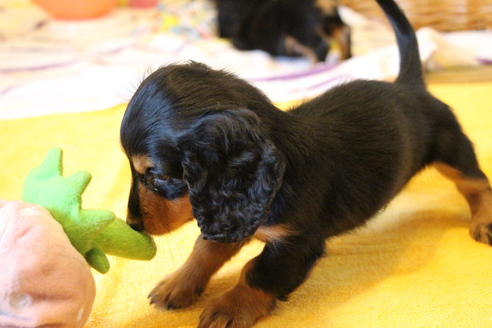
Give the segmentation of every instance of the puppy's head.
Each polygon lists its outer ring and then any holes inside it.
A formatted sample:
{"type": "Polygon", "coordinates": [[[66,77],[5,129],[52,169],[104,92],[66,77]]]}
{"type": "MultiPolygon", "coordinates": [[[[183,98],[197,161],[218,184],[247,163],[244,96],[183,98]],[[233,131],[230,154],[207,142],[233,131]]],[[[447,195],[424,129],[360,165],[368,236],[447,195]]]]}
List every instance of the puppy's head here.
{"type": "Polygon", "coordinates": [[[284,169],[283,157],[268,137],[268,132],[255,112],[249,108],[260,106],[272,106],[260,92],[245,82],[225,73],[212,70],[202,64],[169,65],[151,74],[140,86],[129,104],[124,116],[121,128],[121,142],[129,159],[132,172],[132,183],[128,208],[128,223],[138,229],[143,229],[152,234],[162,234],[173,230],[195,217],[204,237],[223,242],[237,242],[252,235],[268,215],[271,203],[281,185],[284,169]]]}
{"type": "Polygon", "coordinates": [[[350,30],[349,26],[344,23],[338,12],[338,0],[287,0],[283,1],[279,1],[279,6],[285,6],[291,10],[280,10],[281,14],[287,22],[286,32],[281,39],[284,46],[282,48],[286,55],[291,56],[301,55],[310,58],[314,62],[326,60],[328,53],[334,50],[338,51],[341,59],[346,59],[351,57],[351,49],[350,30]]]}

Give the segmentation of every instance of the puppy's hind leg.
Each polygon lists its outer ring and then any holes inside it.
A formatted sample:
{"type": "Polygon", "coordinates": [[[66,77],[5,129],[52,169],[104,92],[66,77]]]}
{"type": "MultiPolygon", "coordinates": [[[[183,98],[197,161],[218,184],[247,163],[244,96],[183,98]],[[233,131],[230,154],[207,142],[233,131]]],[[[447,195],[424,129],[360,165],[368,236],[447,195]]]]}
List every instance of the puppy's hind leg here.
{"type": "Polygon", "coordinates": [[[451,133],[450,131],[443,132],[438,139],[438,156],[435,166],[443,175],[455,182],[458,191],[467,199],[471,212],[470,234],[475,240],[492,246],[492,191],[488,180],[485,174],[480,170],[471,142],[459,129],[451,133]]]}

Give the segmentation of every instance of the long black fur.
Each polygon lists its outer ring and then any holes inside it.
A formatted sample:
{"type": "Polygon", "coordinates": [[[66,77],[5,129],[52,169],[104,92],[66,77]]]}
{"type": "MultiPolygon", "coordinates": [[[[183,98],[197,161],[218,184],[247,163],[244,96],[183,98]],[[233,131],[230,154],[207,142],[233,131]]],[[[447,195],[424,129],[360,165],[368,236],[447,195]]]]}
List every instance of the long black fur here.
{"type": "MultiPolygon", "coordinates": [[[[166,66],[151,74],[141,85],[130,102],[121,126],[121,141],[128,155],[147,154],[156,164],[155,173],[172,176],[173,185],[163,182],[155,190],[164,197],[174,188],[173,198],[189,193],[194,213],[204,237],[222,242],[237,242],[251,236],[259,226],[283,224],[293,233],[287,238],[267,244],[247,276],[249,284],[283,299],[302,283],[312,266],[323,253],[325,239],[362,225],[393,198],[416,172],[436,161],[444,162],[470,177],[485,178],[478,166],[473,149],[447,105],[430,95],[425,89],[415,35],[405,17],[392,0],[378,0],[394,26],[401,55],[401,71],[395,83],[361,80],[341,85],[298,107],[286,112],[278,110],[261,92],[242,80],[226,72],[213,70],[199,63],[166,66]]],[[[128,209],[134,217],[139,215],[133,194],[128,209]]]]}

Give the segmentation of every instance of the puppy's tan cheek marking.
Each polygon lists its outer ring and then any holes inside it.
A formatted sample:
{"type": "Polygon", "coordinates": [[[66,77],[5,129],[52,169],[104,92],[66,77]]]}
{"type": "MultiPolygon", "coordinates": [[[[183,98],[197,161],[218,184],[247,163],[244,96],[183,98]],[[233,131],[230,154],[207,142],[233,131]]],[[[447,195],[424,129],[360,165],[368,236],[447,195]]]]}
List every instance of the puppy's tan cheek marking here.
{"type": "Polygon", "coordinates": [[[350,28],[347,26],[340,26],[334,30],[331,34],[321,29],[318,31],[319,35],[323,38],[326,43],[330,45],[330,52],[334,50],[338,49],[341,59],[347,59],[351,57],[350,38],[350,28]]]}
{"type": "Polygon", "coordinates": [[[337,28],[333,34],[333,38],[339,47],[340,47],[341,59],[348,59],[350,56],[350,45],[349,41],[350,31],[349,27],[346,26],[342,26],[344,27],[337,28]]]}
{"type": "Polygon", "coordinates": [[[164,234],[172,231],[178,228],[187,222],[193,219],[191,203],[190,203],[188,195],[174,200],[168,200],[147,189],[146,187],[141,184],[138,185],[140,204],[143,214],[143,220],[145,231],[151,234],[158,235],[164,234]]]}
{"type": "Polygon", "coordinates": [[[315,51],[306,46],[303,45],[294,38],[295,37],[290,36],[286,36],[285,41],[285,49],[286,47],[288,53],[293,54],[297,53],[302,55],[310,59],[311,62],[316,63],[317,61],[317,57],[315,51]]]}
{"type": "Polygon", "coordinates": [[[335,14],[335,10],[337,6],[336,1],[334,0],[316,0],[315,2],[315,6],[319,8],[322,12],[324,14],[329,15],[333,15],[335,14]]]}
{"type": "Polygon", "coordinates": [[[282,224],[270,226],[260,226],[254,235],[257,239],[267,243],[271,243],[282,240],[291,235],[295,235],[294,231],[287,226],[282,224]]]}
{"type": "Polygon", "coordinates": [[[154,165],[153,161],[148,157],[144,155],[135,155],[137,156],[132,156],[132,157],[131,161],[135,170],[141,174],[144,174],[147,170],[149,168],[153,167],[154,165]]]}
{"type": "Polygon", "coordinates": [[[470,229],[470,233],[475,240],[488,244],[492,244],[492,191],[489,182],[485,179],[479,179],[466,177],[465,175],[458,170],[443,163],[436,163],[435,166],[438,170],[440,172],[455,183],[458,190],[466,199],[469,205],[472,215],[470,229]]]}

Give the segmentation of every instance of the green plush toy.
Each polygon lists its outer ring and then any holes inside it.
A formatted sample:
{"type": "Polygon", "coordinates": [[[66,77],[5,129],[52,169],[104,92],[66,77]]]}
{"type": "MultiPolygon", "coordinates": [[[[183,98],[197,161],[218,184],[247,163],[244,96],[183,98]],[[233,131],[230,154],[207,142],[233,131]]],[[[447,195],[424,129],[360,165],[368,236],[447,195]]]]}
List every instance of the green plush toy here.
{"type": "Polygon", "coordinates": [[[92,267],[102,273],[108,272],[110,265],[105,253],[131,259],[148,260],[152,259],[157,251],[152,239],[147,235],[134,231],[123,221],[116,218],[113,212],[105,210],[86,210],[81,208],[81,196],[91,179],[91,175],[84,171],[78,172],[68,177],[62,177],[62,149],[56,148],[50,151],[41,165],[30,172],[25,181],[23,195],[23,201],[40,205],[47,209],[51,214],[62,226],[72,244],[85,258],[92,267]]]}

